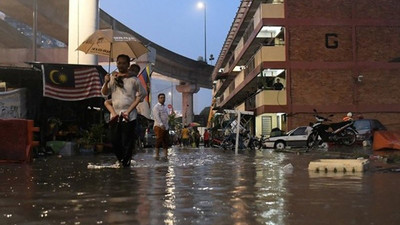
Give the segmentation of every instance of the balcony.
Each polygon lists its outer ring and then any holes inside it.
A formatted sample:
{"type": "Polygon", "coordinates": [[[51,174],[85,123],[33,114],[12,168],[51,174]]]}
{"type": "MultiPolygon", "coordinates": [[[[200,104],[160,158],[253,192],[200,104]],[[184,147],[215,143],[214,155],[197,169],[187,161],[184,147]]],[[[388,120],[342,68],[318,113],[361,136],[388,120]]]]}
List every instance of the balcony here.
{"type": "Polygon", "coordinates": [[[286,105],[287,103],[286,92],[284,88],[284,90],[277,91],[279,90],[264,90],[259,93],[256,95],[255,104],[256,108],[260,107],[264,105],[286,105]]]}
{"type": "Polygon", "coordinates": [[[235,77],[234,81],[235,85],[234,89],[235,87],[235,89],[239,87],[240,84],[244,81],[245,75],[245,70],[243,70],[235,77]]]}
{"type": "Polygon", "coordinates": [[[263,18],[284,18],[284,4],[280,3],[282,4],[261,4],[259,8],[257,10],[253,18],[254,26],[255,27],[260,23],[263,18]]]}
{"type": "Polygon", "coordinates": [[[259,65],[263,62],[268,61],[284,61],[286,60],[285,47],[284,45],[277,45],[273,46],[264,46],[259,49],[256,54],[254,58],[255,60],[255,65],[259,65]]]}

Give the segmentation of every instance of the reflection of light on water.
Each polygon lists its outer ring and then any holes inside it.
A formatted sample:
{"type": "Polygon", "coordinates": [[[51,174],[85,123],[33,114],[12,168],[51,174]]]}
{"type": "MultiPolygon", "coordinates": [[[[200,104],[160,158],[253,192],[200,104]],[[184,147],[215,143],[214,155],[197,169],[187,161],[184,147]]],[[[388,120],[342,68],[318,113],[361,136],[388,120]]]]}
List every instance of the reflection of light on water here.
{"type": "Polygon", "coordinates": [[[236,155],[238,156],[234,159],[234,163],[239,166],[233,167],[234,171],[230,171],[231,174],[232,172],[232,176],[234,187],[232,194],[231,192],[232,197],[230,200],[233,208],[235,209],[231,216],[234,219],[235,223],[233,224],[239,224],[241,220],[245,218],[248,213],[246,202],[243,199],[243,195],[245,195],[247,191],[245,186],[241,184],[243,168],[241,165],[243,165],[243,156],[241,155],[236,155]]]}
{"type": "Polygon", "coordinates": [[[264,219],[258,221],[262,224],[283,224],[284,213],[284,204],[283,195],[285,194],[286,190],[284,186],[285,180],[284,181],[285,172],[283,172],[281,167],[282,162],[285,158],[284,154],[274,155],[261,155],[258,151],[255,158],[248,158],[247,156],[239,155],[235,157],[233,171],[229,171],[232,175],[234,190],[229,194],[233,195],[230,201],[234,210],[231,216],[233,220],[233,224],[241,224],[254,216],[254,209],[257,208],[257,217],[258,216],[264,219]],[[248,159],[254,160],[250,167],[249,166],[248,159]],[[249,182],[254,182],[253,186],[249,182]]]}
{"type": "Polygon", "coordinates": [[[47,217],[49,212],[48,210],[45,210],[41,212],[40,217],[43,217],[41,218],[46,217],[47,217]]]}
{"type": "Polygon", "coordinates": [[[362,190],[362,180],[364,173],[360,172],[353,173],[333,172],[321,172],[309,171],[309,177],[314,179],[311,180],[309,185],[310,189],[316,189],[335,188],[339,188],[342,190],[350,190],[358,192],[362,190]]]}
{"type": "Polygon", "coordinates": [[[285,177],[287,173],[284,169],[283,163],[286,158],[285,154],[277,154],[274,152],[266,151],[258,152],[256,156],[256,187],[258,187],[256,195],[257,201],[256,199],[257,208],[259,209],[261,218],[264,218],[264,224],[284,224],[285,210],[285,203],[284,196],[287,191],[285,185],[286,181],[285,177]]]}
{"type": "Polygon", "coordinates": [[[361,180],[364,173],[362,172],[357,172],[353,173],[351,172],[347,173],[341,172],[321,172],[309,171],[309,177],[312,178],[344,178],[354,180],[361,180]]]}
{"type": "Polygon", "coordinates": [[[175,224],[176,220],[174,213],[175,208],[176,210],[175,199],[176,199],[175,192],[176,187],[175,186],[175,182],[174,180],[176,175],[175,174],[174,169],[170,164],[168,167],[168,172],[166,175],[166,191],[164,203],[164,207],[167,208],[166,219],[165,217],[164,223],[167,224],[171,224],[169,225],[175,224]]]}

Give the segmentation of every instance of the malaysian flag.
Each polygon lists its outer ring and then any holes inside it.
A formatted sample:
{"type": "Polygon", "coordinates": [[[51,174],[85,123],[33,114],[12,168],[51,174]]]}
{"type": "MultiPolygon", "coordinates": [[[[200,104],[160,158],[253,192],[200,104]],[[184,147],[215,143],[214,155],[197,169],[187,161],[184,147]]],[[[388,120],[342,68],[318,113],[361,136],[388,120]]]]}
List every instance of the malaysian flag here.
{"type": "Polygon", "coordinates": [[[43,96],[65,101],[76,101],[96,97],[102,97],[101,92],[102,83],[100,78],[100,74],[105,75],[105,70],[98,66],[63,65],[47,64],[42,64],[43,78],[43,96]]]}

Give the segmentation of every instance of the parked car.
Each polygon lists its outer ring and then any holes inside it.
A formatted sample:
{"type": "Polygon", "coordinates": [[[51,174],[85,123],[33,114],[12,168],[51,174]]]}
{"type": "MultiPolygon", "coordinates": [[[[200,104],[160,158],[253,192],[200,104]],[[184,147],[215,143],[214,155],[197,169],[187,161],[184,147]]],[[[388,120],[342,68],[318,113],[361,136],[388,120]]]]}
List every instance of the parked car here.
{"type": "Polygon", "coordinates": [[[364,141],[364,140],[372,142],[373,140],[373,136],[375,131],[382,130],[386,130],[386,128],[379,120],[373,119],[360,119],[354,121],[354,126],[358,133],[357,132],[356,140],[360,142],[364,141]]]}
{"type": "MultiPolygon", "coordinates": [[[[284,134],[267,138],[263,143],[263,146],[267,148],[273,148],[281,150],[286,148],[287,147],[307,147],[306,143],[307,141],[308,135],[306,132],[307,126],[300,126],[284,134]]],[[[327,148],[327,143],[324,143],[319,146],[322,148],[327,148]]]]}
{"type": "Polygon", "coordinates": [[[263,145],[268,148],[283,149],[287,147],[285,146],[296,147],[301,147],[306,146],[307,135],[305,131],[307,127],[306,126],[302,126],[294,129],[290,131],[285,134],[275,136],[275,135],[272,136],[268,138],[264,141],[263,145]]]}

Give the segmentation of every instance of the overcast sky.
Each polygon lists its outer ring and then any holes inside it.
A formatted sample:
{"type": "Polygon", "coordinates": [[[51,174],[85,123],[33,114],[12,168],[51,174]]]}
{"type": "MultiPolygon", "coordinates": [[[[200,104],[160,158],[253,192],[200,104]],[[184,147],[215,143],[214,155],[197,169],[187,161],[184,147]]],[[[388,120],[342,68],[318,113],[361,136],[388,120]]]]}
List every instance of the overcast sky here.
{"type": "MultiPolygon", "coordinates": [[[[204,10],[197,7],[199,1],[193,0],[100,0],[100,8],[136,32],[148,39],[174,52],[195,60],[200,56],[204,57],[204,10]]],[[[204,1],[206,5],[207,37],[207,58],[213,53],[215,60],[211,63],[214,64],[218,57],[240,4],[240,0],[208,0],[204,1]]],[[[211,102],[211,90],[201,89],[199,93],[194,96],[194,110],[197,115],[204,107],[210,106],[211,102]]],[[[158,86],[151,88],[162,90],[166,93],[170,92],[171,82],[152,82],[158,86]]],[[[181,102],[180,93],[175,91],[173,99],[175,108],[180,111],[181,102]]]]}

